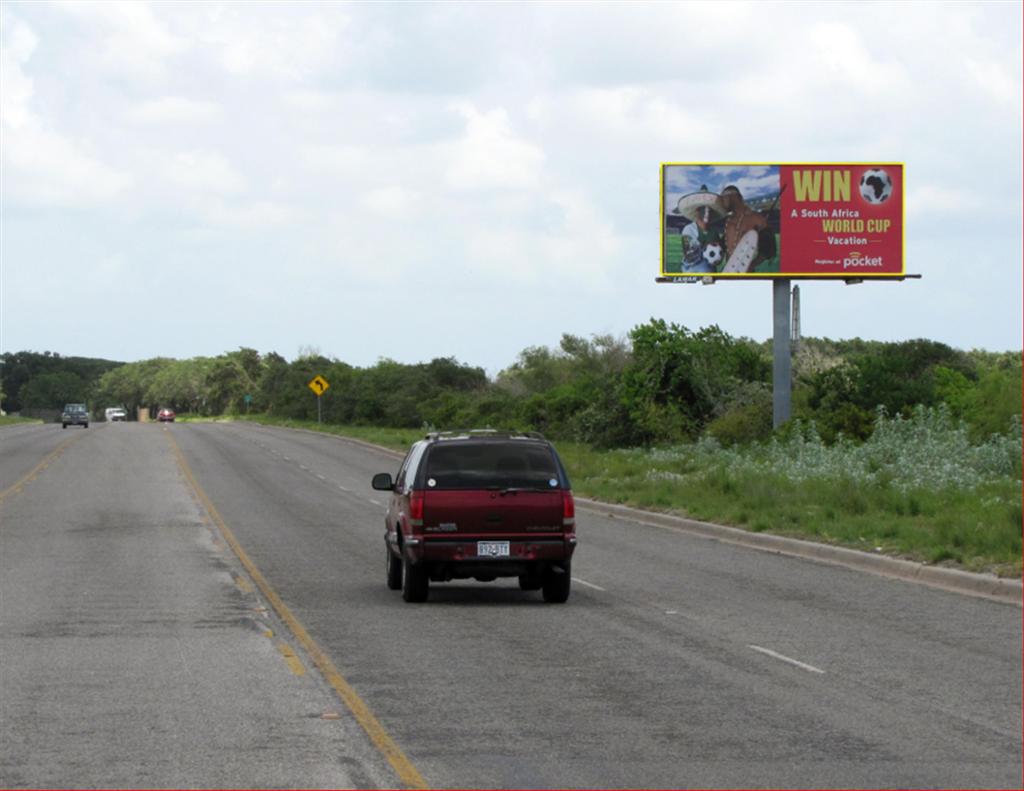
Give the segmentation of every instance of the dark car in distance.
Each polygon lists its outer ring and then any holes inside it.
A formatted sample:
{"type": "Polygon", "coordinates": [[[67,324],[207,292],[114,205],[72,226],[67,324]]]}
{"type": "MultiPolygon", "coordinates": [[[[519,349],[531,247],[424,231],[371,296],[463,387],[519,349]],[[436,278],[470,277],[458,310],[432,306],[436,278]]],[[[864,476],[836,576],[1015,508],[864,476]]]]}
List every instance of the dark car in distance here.
{"type": "Polygon", "coordinates": [[[158,422],[174,422],[176,416],[174,411],[168,408],[163,408],[158,411],[157,418],[158,422]]]}
{"type": "Polygon", "coordinates": [[[389,589],[401,590],[405,602],[422,602],[428,598],[430,583],[462,579],[492,581],[500,577],[517,577],[521,590],[540,590],[546,602],[561,603],[568,599],[571,585],[571,560],[577,544],[574,500],[568,476],[554,447],[539,434],[478,430],[429,434],[410,448],[394,480],[388,472],[373,476],[373,489],[392,492],[385,516],[386,579],[389,589]]]}
{"type": "Polygon", "coordinates": [[[80,425],[87,429],[89,425],[89,413],[85,404],[79,403],[70,403],[65,405],[62,414],[62,428],[66,429],[68,425],[80,425]]]}

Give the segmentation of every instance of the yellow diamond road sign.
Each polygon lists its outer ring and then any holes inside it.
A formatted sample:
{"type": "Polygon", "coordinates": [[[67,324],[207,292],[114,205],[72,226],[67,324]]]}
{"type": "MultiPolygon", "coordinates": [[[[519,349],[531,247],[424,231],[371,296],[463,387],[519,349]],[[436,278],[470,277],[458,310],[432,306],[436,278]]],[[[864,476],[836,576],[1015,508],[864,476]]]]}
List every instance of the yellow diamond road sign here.
{"type": "Polygon", "coordinates": [[[308,387],[318,396],[322,395],[330,386],[328,382],[321,376],[317,375],[308,383],[308,387]]]}

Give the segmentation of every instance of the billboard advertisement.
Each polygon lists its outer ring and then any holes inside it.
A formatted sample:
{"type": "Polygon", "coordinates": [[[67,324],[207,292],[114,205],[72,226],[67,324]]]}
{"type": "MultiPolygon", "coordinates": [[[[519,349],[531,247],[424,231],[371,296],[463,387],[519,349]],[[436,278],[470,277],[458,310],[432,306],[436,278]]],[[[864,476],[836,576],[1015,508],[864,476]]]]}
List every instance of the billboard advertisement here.
{"type": "Polygon", "coordinates": [[[904,209],[903,164],[897,163],[680,164],[666,163],[661,165],[661,277],[769,278],[782,277],[860,279],[904,276],[903,243],[904,209]]]}

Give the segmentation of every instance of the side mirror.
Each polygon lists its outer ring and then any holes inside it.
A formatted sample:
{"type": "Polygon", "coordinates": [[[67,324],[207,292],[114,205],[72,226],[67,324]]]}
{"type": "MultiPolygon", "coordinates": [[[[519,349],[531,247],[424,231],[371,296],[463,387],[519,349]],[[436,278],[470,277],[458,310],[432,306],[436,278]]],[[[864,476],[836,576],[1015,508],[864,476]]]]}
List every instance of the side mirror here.
{"type": "Polygon", "coordinates": [[[387,491],[393,491],[394,485],[390,473],[380,473],[373,476],[372,483],[372,488],[376,490],[387,491]]]}

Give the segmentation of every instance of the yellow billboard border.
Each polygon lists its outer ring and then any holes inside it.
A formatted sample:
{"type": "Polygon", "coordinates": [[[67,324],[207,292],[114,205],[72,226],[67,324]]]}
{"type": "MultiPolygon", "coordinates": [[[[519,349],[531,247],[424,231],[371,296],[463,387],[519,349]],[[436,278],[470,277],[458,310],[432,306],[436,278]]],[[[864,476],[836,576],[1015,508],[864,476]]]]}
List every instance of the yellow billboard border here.
{"type": "Polygon", "coordinates": [[[840,161],[832,162],[660,162],[659,193],[660,217],[659,222],[659,251],[660,269],[657,280],[663,282],[683,279],[687,282],[704,279],[723,280],[731,279],[746,280],[800,279],[843,280],[902,280],[909,277],[906,272],[906,166],[904,162],[867,162],[840,161]],[[665,273],[665,169],[670,166],[731,167],[752,166],[756,167],[783,166],[842,166],[856,166],[876,165],[880,167],[899,166],[902,174],[901,187],[901,271],[897,273],[872,274],[868,273],[811,273],[807,272],[775,273],[665,273]]]}

